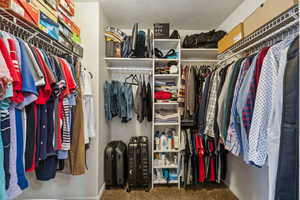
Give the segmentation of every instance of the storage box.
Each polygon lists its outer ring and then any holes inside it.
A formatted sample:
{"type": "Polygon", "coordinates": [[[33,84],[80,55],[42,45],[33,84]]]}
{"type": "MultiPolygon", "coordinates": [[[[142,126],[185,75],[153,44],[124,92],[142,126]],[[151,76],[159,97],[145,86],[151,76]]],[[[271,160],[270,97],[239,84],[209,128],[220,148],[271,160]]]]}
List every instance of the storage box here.
{"type": "Polygon", "coordinates": [[[32,0],[30,1],[32,5],[33,5],[42,12],[49,18],[50,18],[53,22],[58,23],[58,15],[57,11],[50,6],[42,0],[32,0]]]}
{"type": "Polygon", "coordinates": [[[59,11],[58,12],[58,18],[60,23],[61,23],[71,31],[72,31],[72,25],[73,23],[70,18],[66,16],[66,15],[59,11]]]}
{"type": "Polygon", "coordinates": [[[51,37],[56,40],[59,40],[59,25],[51,20],[49,17],[42,12],[40,12],[40,15],[39,28],[46,33],[51,37]]]}
{"type": "Polygon", "coordinates": [[[72,27],[71,25],[72,29],[72,32],[78,36],[80,36],[81,32],[80,31],[79,25],[78,27],[73,21],[72,23],[72,27]]]}
{"type": "Polygon", "coordinates": [[[23,18],[23,19],[32,24],[36,26],[38,26],[39,22],[39,10],[35,8],[25,0],[0,0],[0,7],[3,8],[8,9],[8,11],[15,15],[15,16],[23,18]]]}
{"type": "Polygon", "coordinates": [[[169,23],[157,23],[155,24],[154,25],[154,38],[157,39],[169,39],[170,25],[169,23]]]}
{"type": "Polygon", "coordinates": [[[244,31],[243,27],[244,27],[243,23],[241,23],[235,27],[221,39],[218,43],[219,54],[220,53],[222,53],[230,47],[239,41],[244,38],[244,31]]]}
{"type": "Polygon", "coordinates": [[[57,1],[55,0],[44,0],[45,2],[55,10],[57,10],[57,1]]]}
{"type": "Polygon", "coordinates": [[[74,16],[75,12],[75,6],[73,0],[58,0],[59,7],[63,8],[65,12],[66,11],[70,16],[74,16]]]}
{"type": "Polygon", "coordinates": [[[249,35],[265,24],[270,21],[274,18],[290,8],[298,2],[297,0],[266,0],[264,4],[263,4],[253,12],[250,16],[245,19],[244,24],[244,31],[245,37],[249,35]]]}

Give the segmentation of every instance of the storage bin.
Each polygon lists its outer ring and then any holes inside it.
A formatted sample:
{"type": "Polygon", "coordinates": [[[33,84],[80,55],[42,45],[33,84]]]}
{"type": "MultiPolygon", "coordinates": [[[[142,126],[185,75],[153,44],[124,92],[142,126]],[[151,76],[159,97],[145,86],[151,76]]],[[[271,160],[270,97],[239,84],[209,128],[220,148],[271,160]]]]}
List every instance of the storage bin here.
{"type": "Polygon", "coordinates": [[[250,16],[245,19],[244,24],[244,35],[245,37],[249,35],[265,24],[270,21],[274,18],[287,10],[293,6],[299,1],[296,0],[265,0],[267,1],[263,4],[253,12],[250,16]]]}
{"type": "Polygon", "coordinates": [[[39,22],[39,10],[34,7],[25,0],[0,0],[0,7],[8,10],[9,12],[18,17],[20,17],[30,23],[36,26],[38,26],[39,22]]]}
{"type": "Polygon", "coordinates": [[[154,25],[154,38],[157,39],[169,39],[170,25],[169,23],[157,23],[155,24],[154,25]]]}
{"type": "Polygon", "coordinates": [[[38,9],[43,13],[55,23],[58,23],[58,15],[57,11],[50,6],[42,0],[32,0],[30,1],[32,5],[36,7],[38,9]]]}
{"type": "Polygon", "coordinates": [[[239,41],[244,38],[244,34],[243,23],[241,23],[235,27],[221,39],[218,43],[218,45],[219,53],[223,53],[225,51],[233,45],[239,41]]]}

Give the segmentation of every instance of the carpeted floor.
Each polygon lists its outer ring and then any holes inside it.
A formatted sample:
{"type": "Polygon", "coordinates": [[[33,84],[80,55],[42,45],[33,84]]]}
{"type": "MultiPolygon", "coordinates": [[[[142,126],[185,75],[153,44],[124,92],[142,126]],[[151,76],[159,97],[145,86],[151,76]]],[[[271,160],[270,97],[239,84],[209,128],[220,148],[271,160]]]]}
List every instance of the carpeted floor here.
{"type": "Polygon", "coordinates": [[[162,186],[156,187],[149,192],[145,192],[144,190],[134,190],[129,193],[122,189],[114,189],[106,190],[102,196],[101,200],[238,200],[234,195],[228,188],[223,185],[211,185],[207,186],[200,187],[187,189],[179,189],[175,186],[162,186]]]}

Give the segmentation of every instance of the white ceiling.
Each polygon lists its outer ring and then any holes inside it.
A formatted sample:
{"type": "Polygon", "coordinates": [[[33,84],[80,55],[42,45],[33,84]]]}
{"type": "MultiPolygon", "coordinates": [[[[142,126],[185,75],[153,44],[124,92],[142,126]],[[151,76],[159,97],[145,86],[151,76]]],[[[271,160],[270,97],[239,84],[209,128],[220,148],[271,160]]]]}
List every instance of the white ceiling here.
{"type": "Polygon", "coordinates": [[[111,25],[121,28],[131,28],[135,22],[139,23],[140,27],[144,28],[153,26],[153,23],[160,23],[169,22],[172,28],[190,30],[208,30],[216,28],[244,1],[242,0],[100,0],[104,13],[111,23],[111,25]]]}

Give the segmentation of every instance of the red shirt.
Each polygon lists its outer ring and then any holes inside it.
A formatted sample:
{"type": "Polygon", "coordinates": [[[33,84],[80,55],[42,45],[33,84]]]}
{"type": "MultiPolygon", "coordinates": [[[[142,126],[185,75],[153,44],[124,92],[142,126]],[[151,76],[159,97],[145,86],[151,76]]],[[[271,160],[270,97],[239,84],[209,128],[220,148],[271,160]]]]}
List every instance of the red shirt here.
{"type": "Polygon", "coordinates": [[[20,103],[24,100],[24,97],[22,93],[22,78],[20,70],[17,56],[16,51],[16,47],[13,40],[12,39],[8,39],[8,40],[10,51],[9,53],[9,50],[5,45],[4,41],[0,37],[0,49],[2,54],[4,58],[9,71],[11,76],[13,80],[13,97],[11,97],[11,99],[13,102],[20,103]]]}
{"type": "Polygon", "coordinates": [[[52,93],[52,90],[49,79],[49,74],[47,66],[42,56],[38,50],[34,47],[34,52],[36,53],[39,64],[40,62],[41,69],[43,72],[45,80],[45,84],[42,88],[41,86],[38,91],[39,95],[37,101],[36,99],[36,104],[46,104],[46,103],[50,97],[52,93]]]}
{"type": "Polygon", "coordinates": [[[155,92],[155,99],[159,100],[163,100],[170,99],[172,98],[172,94],[170,92],[158,91],[160,92],[155,92]]]}
{"type": "Polygon", "coordinates": [[[59,62],[61,66],[62,70],[63,71],[66,83],[66,88],[62,94],[62,99],[66,97],[75,91],[76,87],[76,84],[73,78],[73,76],[65,60],[61,58],[59,58],[59,62]]]}
{"type": "Polygon", "coordinates": [[[255,78],[256,82],[257,83],[256,88],[258,87],[259,79],[261,72],[262,67],[264,59],[270,47],[266,47],[262,49],[259,54],[257,59],[256,66],[255,78]]]}

